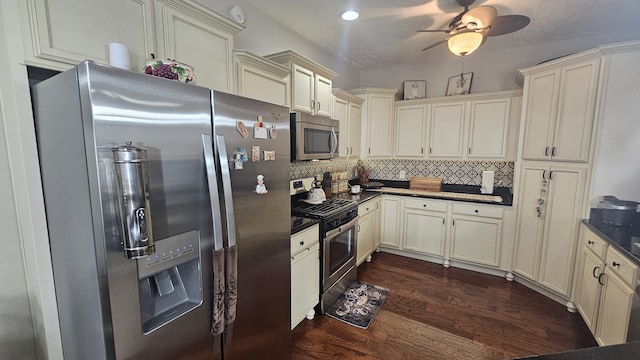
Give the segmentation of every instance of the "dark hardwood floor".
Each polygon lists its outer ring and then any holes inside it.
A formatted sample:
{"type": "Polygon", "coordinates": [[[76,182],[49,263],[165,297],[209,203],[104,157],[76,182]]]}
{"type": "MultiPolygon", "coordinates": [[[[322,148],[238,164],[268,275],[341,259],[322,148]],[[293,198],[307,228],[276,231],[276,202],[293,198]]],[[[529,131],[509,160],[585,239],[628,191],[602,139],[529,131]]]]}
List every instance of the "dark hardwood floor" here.
{"type": "Polygon", "coordinates": [[[318,359],[505,359],[558,352],[588,347],[598,346],[579,314],[569,313],[564,306],[541,295],[516,282],[509,282],[502,278],[412,259],[381,252],[373,254],[374,260],[370,263],[363,263],[358,269],[358,280],[390,288],[390,294],[368,329],[361,329],[319,314],[312,320],[305,320],[293,330],[293,360],[318,359]]]}

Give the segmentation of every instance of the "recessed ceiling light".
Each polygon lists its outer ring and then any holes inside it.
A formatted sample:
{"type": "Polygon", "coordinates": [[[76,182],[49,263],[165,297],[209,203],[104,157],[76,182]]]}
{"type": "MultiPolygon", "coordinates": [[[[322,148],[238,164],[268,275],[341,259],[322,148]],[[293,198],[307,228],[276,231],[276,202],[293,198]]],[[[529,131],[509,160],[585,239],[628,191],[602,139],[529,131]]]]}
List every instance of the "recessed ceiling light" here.
{"type": "Polygon", "coordinates": [[[353,10],[346,10],[348,11],[344,11],[341,15],[341,17],[343,20],[350,21],[357,19],[359,17],[359,13],[353,10]]]}

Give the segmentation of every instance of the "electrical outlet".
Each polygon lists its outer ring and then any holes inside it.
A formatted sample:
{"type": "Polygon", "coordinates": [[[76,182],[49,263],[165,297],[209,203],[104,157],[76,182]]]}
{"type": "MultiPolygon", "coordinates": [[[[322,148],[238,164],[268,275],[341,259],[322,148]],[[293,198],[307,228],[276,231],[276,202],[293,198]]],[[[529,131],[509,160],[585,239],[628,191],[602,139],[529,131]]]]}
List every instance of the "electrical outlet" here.
{"type": "Polygon", "coordinates": [[[406,178],[406,172],[405,170],[401,170],[399,173],[399,179],[403,180],[404,179],[406,178]]]}

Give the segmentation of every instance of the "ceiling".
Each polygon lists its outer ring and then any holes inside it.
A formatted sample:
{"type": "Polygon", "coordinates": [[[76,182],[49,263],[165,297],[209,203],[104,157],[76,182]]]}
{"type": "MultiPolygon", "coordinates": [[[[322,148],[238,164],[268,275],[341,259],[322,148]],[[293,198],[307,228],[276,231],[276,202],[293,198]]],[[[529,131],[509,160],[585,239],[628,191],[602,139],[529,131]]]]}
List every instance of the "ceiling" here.
{"type": "MultiPolygon", "coordinates": [[[[446,33],[417,33],[421,29],[445,29],[453,17],[465,9],[454,0],[323,0],[319,1],[305,0],[245,0],[321,48],[357,69],[373,68],[387,64],[409,62],[413,59],[423,60],[432,57],[452,56],[445,43],[422,53],[422,49],[447,37],[446,33]],[[343,22],[339,15],[350,6],[360,12],[360,18],[352,22],[343,22]]],[[[600,39],[615,39],[611,42],[640,39],[640,0],[476,0],[469,8],[481,5],[490,5],[496,8],[499,15],[527,15],[532,21],[524,29],[505,35],[489,37],[479,51],[502,50],[576,38],[592,38],[596,43],[600,39]]],[[[603,44],[599,42],[590,47],[603,44]]]]}

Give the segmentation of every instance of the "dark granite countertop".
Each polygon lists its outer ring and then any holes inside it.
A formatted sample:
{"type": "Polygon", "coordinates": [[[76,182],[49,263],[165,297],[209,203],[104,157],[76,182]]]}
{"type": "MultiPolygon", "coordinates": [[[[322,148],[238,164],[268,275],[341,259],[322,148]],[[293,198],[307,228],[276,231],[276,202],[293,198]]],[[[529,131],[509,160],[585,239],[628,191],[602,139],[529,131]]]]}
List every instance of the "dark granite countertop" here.
{"type": "Polygon", "coordinates": [[[604,239],[609,244],[618,250],[623,254],[631,261],[640,267],[640,247],[636,245],[640,240],[639,234],[633,234],[631,229],[623,229],[600,222],[590,223],[588,219],[583,219],[582,222],[584,224],[597,235],[604,239]]]}
{"type": "Polygon", "coordinates": [[[570,351],[559,353],[544,355],[533,356],[519,359],[557,360],[596,360],[613,359],[617,360],[634,359],[640,359],[640,342],[633,342],[623,344],[589,348],[570,351]]]}
{"type": "MultiPolygon", "coordinates": [[[[513,202],[513,195],[510,188],[506,187],[496,187],[491,195],[500,196],[503,200],[501,203],[491,202],[473,199],[465,199],[454,197],[449,198],[440,196],[434,197],[433,198],[458,201],[478,203],[489,204],[501,206],[512,206],[513,202]]],[[[464,194],[481,194],[480,187],[479,185],[467,185],[447,184],[443,184],[442,188],[442,192],[446,192],[464,194]]],[[[410,182],[408,181],[389,180],[377,179],[370,179],[370,183],[380,183],[384,187],[403,189],[409,189],[410,182]]],[[[430,198],[429,194],[401,194],[405,196],[424,197],[430,198]]],[[[352,184],[358,184],[358,180],[357,179],[349,181],[352,184]]]]}

